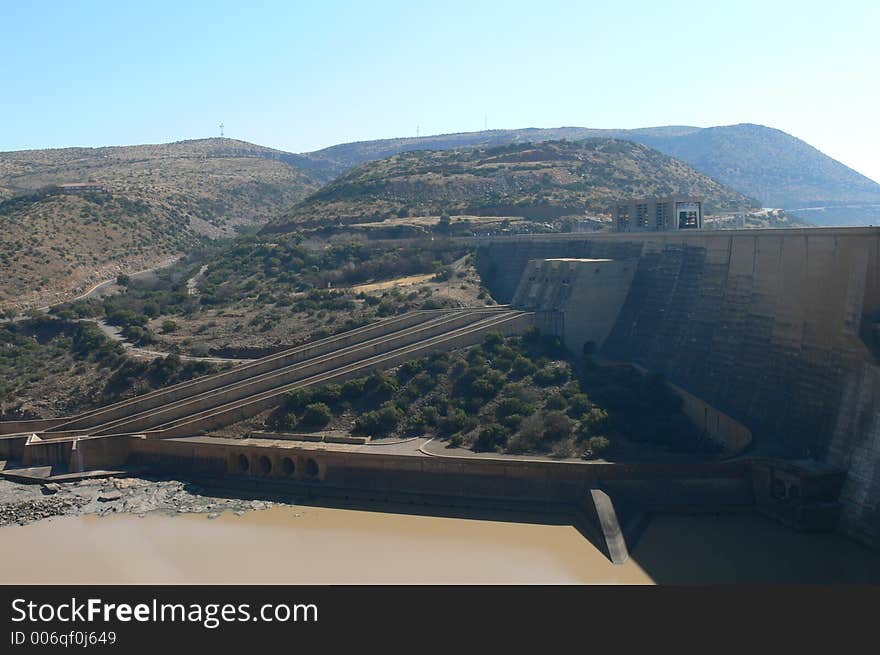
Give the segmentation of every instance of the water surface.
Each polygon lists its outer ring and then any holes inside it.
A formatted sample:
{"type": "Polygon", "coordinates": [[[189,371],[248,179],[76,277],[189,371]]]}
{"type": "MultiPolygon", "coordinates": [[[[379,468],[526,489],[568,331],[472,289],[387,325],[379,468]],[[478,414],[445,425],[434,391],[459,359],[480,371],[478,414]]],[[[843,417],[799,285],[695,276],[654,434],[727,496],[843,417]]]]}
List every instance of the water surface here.
{"type": "Polygon", "coordinates": [[[364,583],[498,583],[703,584],[739,582],[880,582],[880,556],[837,535],[803,535],[758,516],[655,516],[626,565],[614,566],[573,526],[494,520],[389,513],[335,508],[278,506],[237,516],[229,513],[211,521],[203,515],[128,515],[64,517],[0,529],[0,553],[3,583],[273,583],[281,584],[364,583]]]}

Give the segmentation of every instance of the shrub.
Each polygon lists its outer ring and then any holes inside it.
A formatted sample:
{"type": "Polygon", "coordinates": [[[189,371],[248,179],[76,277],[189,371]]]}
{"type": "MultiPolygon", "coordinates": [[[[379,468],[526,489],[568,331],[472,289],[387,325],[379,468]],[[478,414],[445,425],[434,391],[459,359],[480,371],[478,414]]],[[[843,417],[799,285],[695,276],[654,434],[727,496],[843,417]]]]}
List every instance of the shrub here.
{"type": "Polygon", "coordinates": [[[454,410],[438,421],[438,430],[441,435],[447,436],[470,429],[476,426],[477,422],[475,418],[469,416],[461,409],[454,410]]]}
{"type": "Polygon", "coordinates": [[[405,362],[398,368],[397,375],[399,381],[403,383],[409,380],[419,373],[423,368],[424,365],[422,361],[418,360],[410,360],[405,362]]]}
{"type": "Polygon", "coordinates": [[[176,322],[172,320],[165,320],[162,324],[161,329],[164,334],[175,332],[179,328],[176,322]]]}
{"type": "Polygon", "coordinates": [[[396,377],[387,374],[380,371],[376,371],[367,378],[364,387],[364,393],[374,402],[378,403],[386,401],[392,397],[399,387],[396,377]]]}
{"type": "Polygon", "coordinates": [[[353,401],[361,398],[364,393],[366,378],[355,378],[346,381],[342,386],[340,391],[340,395],[342,399],[353,401]]]}
{"type": "Polygon", "coordinates": [[[384,436],[389,434],[395,430],[403,418],[403,413],[392,403],[388,402],[383,404],[379,410],[365,413],[357,418],[352,429],[352,434],[367,436],[384,436]]]}
{"type": "Polygon", "coordinates": [[[456,380],[467,374],[469,369],[469,364],[465,359],[456,358],[449,369],[449,375],[451,379],[456,380]]]}
{"type": "Polygon", "coordinates": [[[495,408],[496,417],[500,420],[516,415],[524,416],[532,414],[536,408],[531,404],[517,397],[508,397],[502,399],[495,408]]]}
{"type": "Polygon", "coordinates": [[[435,375],[442,373],[446,373],[450,367],[450,357],[448,353],[440,351],[435,352],[429,357],[427,365],[427,370],[431,373],[435,375]]]}
{"type": "Polygon", "coordinates": [[[548,397],[545,403],[545,408],[549,410],[563,410],[567,408],[568,402],[562,394],[558,393],[554,393],[548,397]]]}
{"type": "Polygon", "coordinates": [[[606,428],[608,421],[608,415],[605,410],[597,407],[594,407],[587,412],[581,415],[579,432],[582,437],[588,437],[594,435],[601,434],[606,428]]]}
{"type": "Polygon", "coordinates": [[[561,385],[568,381],[570,377],[570,372],[567,366],[563,365],[548,365],[539,370],[532,376],[535,383],[541,386],[561,385]]]}
{"type": "Polygon", "coordinates": [[[570,436],[572,428],[572,420],[562,412],[554,410],[546,413],[543,419],[544,426],[542,435],[544,439],[555,442],[570,436]]]}
{"type": "Polygon", "coordinates": [[[589,438],[586,444],[587,448],[584,456],[594,457],[598,457],[610,447],[610,440],[604,436],[594,436],[589,438]]]}
{"type": "Polygon", "coordinates": [[[582,393],[576,393],[569,398],[569,406],[567,412],[570,417],[575,418],[579,417],[590,411],[593,407],[593,404],[587,395],[582,393]]]}
{"type": "Polygon", "coordinates": [[[494,370],[490,370],[480,377],[474,380],[470,386],[471,393],[476,397],[484,400],[488,400],[494,397],[504,385],[505,379],[502,373],[494,370]]]}
{"type": "Polygon", "coordinates": [[[313,397],[315,401],[332,406],[336,405],[339,401],[341,397],[341,386],[334,383],[330,383],[320,387],[314,392],[313,397]]]}
{"type": "Polygon", "coordinates": [[[495,352],[498,347],[504,344],[504,336],[498,332],[489,332],[484,339],[484,348],[486,352],[491,353],[495,352]]]}
{"type": "Polygon", "coordinates": [[[514,436],[509,439],[507,448],[508,452],[519,453],[527,452],[534,449],[541,440],[543,436],[543,423],[539,414],[534,414],[523,419],[518,432],[514,436]]]}
{"type": "Polygon", "coordinates": [[[269,418],[266,423],[266,426],[271,429],[288,432],[294,430],[296,427],[298,422],[296,416],[293,412],[282,411],[278,412],[274,412],[269,418]]]}
{"type": "Polygon", "coordinates": [[[288,410],[297,411],[304,409],[308,404],[312,403],[314,391],[308,387],[302,387],[289,391],[285,396],[285,406],[288,410]]]}
{"type": "Polygon", "coordinates": [[[329,406],[322,402],[307,404],[300,424],[301,426],[308,429],[319,429],[324,427],[329,423],[332,418],[332,412],[329,406]]]}
{"type": "Polygon", "coordinates": [[[532,375],[537,371],[537,367],[527,358],[521,355],[515,357],[511,366],[511,373],[515,378],[520,378],[532,375]]]}
{"type": "Polygon", "coordinates": [[[489,451],[500,450],[506,443],[510,432],[499,424],[491,424],[481,429],[475,442],[474,449],[478,451],[489,451]]]}

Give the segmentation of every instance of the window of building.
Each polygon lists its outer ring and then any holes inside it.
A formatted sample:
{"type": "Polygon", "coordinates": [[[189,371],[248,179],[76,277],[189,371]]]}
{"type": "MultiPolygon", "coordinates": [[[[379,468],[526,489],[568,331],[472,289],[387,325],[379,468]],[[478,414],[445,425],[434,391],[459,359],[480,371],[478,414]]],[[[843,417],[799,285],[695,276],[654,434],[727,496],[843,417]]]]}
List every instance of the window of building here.
{"type": "Polygon", "coordinates": [[[679,211],[678,218],[679,216],[679,229],[695,229],[699,227],[698,216],[698,211],[679,211]]]}

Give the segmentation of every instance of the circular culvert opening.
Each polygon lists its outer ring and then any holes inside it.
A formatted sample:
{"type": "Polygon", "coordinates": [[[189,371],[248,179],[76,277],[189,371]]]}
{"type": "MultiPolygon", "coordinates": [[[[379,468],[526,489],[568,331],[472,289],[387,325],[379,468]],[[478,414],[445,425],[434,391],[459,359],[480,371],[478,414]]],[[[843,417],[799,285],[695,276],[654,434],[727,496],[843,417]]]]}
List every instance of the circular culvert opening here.
{"type": "Polygon", "coordinates": [[[272,469],[272,464],[269,458],[265,456],[261,456],[259,460],[260,471],[264,474],[269,474],[272,469]]]}
{"type": "Polygon", "coordinates": [[[317,477],[319,472],[319,467],[317,462],[313,459],[308,459],[306,463],[306,472],[309,477],[317,477]]]}
{"type": "Polygon", "coordinates": [[[238,458],[238,462],[239,468],[242,472],[247,472],[249,469],[249,460],[247,456],[241,453],[238,458]]]}
{"type": "Polygon", "coordinates": [[[285,457],[282,461],[282,470],[285,476],[289,476],[293,475],[295,471],[295,464],[291,458],[285,457]]]}

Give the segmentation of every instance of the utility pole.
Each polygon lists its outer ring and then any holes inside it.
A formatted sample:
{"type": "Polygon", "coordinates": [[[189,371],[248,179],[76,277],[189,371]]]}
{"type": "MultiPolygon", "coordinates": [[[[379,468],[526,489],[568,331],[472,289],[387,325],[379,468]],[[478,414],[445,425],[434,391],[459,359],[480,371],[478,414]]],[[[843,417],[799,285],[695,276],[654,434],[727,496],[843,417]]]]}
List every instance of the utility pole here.
{"type": "Polygon", "coordinates": [[[224,124],[221,122],[219,125],[220,133],[220,137],[223,138],[224,136],[224,124]]]}

